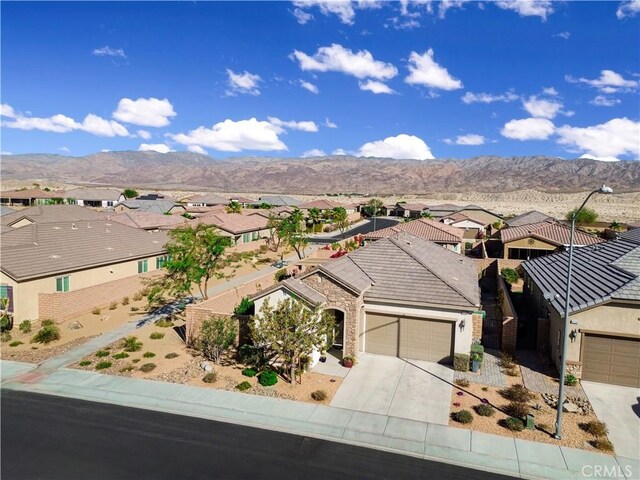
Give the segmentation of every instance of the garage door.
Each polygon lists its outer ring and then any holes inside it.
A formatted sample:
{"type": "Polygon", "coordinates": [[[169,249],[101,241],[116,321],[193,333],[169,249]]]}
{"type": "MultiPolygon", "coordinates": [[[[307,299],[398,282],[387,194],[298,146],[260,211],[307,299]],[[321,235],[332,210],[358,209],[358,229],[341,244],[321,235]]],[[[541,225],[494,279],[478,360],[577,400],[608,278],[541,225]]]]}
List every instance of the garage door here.
{"type": "Polygon", "coordinates": [[[583,341],[582,379],[604,383],[636,387],[640,387],[640,339],[591,334],[585,333],[583,341]]]}
{"type": "Polygon", "coordinates": [[[366,319],[365,348],[367,352],[413,359],[440,362],[451,362],[453,336],[453,323],[433,320],[393,316],[367,313],[366,319]]]}

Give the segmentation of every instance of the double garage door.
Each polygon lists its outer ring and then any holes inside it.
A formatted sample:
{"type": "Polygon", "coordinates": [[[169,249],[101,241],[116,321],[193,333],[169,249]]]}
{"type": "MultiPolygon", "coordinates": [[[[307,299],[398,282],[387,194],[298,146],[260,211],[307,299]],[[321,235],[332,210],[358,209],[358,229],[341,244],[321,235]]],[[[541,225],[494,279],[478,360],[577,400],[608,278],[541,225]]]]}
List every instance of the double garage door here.
{"type": "Polygon", "coordinates": [[[634,338],[617,337],[585,333],[583,337],[582,370],[582,378],[586,380],[617,385],[640,387],[640,339],[634,338]]]}
{"type": "Polygon", "coordinates": [[[439,362],[451,362],[453,346],[453,329],[454,323],[443,321],[367,313],[366,317],[365,340],[365,351],[371,353],[420,360],[439,362]]]}

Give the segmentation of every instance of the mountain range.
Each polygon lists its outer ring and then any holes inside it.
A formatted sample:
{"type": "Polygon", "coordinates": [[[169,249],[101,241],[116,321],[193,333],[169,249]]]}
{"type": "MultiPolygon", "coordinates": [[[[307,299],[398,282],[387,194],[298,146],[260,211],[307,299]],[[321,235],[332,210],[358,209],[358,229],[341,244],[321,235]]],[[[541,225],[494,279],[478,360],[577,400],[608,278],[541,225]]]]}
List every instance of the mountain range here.
{"type": "Polygon", "coordinates": [[[551,192],[572,192],[591,189],[605,183],[620,192],[640,190],[640,161],[604,162],[587,159],[567,160],[555,157],[534,156],[520,157],[481,156],[463,160],[441,159],[420,161],[346,156],[331,156],[308,158],[239,157],[221,160],[190,152],[157,153],[153,152],[122,151],[100,153],[79,157],[45,154],[2,155],[1,174],[3,180],[55,181],[81,185],[105,185],[154,189],[203,190],[238,192],[309,194],[335,193],[420,194],[435,192],[505,192],[529,189],[551,192]]]}

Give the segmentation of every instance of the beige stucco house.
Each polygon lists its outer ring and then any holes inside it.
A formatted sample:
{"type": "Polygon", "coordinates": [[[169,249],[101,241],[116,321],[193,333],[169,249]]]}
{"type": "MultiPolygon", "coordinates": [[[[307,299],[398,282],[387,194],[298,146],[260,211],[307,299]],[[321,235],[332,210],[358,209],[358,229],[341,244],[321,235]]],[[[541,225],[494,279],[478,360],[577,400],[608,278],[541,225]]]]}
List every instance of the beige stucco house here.
{"type": "MultiPolygon", "coordinates": [[[[281,283],[254,296],[255,308],[258,313],[266,297],[273,307],[283,298],[297,298],[308,304],[333,312],[336,320],[336,341],[345,355],[358,356],[361,352],[448,363],[456,352],[469,353],[472,342],[479,339],[481,315],[474,315],[480,306],[476,266],[468,259],[404,231],[372,243],[347,255],[320,265],[315,269],[281,283]]],[[[314,352],[313,361],[317,361],[320,352],[314,352]]]]}
{"type": "Polygon", "coordinates": [[[235,245],[244,245],[259,241],[264,239],[269,238],[268,219],[261,215],[247,215],[239,213],[227,213],[223,211],[219,211],[208,214],[202,214],[189,222],[194,225],[200,224],[211,225],[217,228],[221,234],[232,238],[235,245]]]}
{"type": "Polygon", "coordinates": [[[568,251],[535,259],[522,264],[526,273],[525,284],[525,296],[528,307],[537,315],[538,329],[538,347],[549,352],[556,365],[560,367],[561,341],[563,335],[567,342],[567,364],[571,372],[586,380],[621,385],[640,387],[640,229],[622,234],[618,239],[593,246],[575,248],[574,255],[571,295],[569,305],[569,327],[565,330],[564,317],[568,251]]]}
{"type": "Polygon", "coordinates": [[[364,237],[365,241],[375,241],[380,239],[389,237],[403,231],[432,242],[442,246],[456,253],[461,253],[465,230],[460,228],[450,226],[444,223],[426,218],[420,218],[409,222],[402,223],[389,227],[367,233],[364,237]]]}

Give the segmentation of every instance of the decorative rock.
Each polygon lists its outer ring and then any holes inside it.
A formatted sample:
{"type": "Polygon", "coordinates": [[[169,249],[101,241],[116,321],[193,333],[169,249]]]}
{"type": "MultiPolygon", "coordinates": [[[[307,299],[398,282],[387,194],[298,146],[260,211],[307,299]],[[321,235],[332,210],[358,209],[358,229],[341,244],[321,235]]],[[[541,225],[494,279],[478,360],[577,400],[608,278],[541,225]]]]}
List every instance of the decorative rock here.
{"type": "Polygon", "coordinates": [[[105,321],[109,319],[110,317],[107,315],[105,315],[101,317],[101,321],[105,321]]]}
{"type": "Polygon", "coordinates": [[[213,370],[213,366],[208,362],[202,362],[200,365],[201,368],[206,372],[212,372],[213,370]]]}
{"type": "Polygon", "coordinates": [[[68,325],[68,329],[75,330],[83,328],[83,325],[78,321],[73,321],[68,325]]]}
{"type": "Polygon", "coordinates": [[[573,413],[578,413],[579,409],[579,407],[575,404],[571,402],[565,402],[563,406],[563,410],[564,412],[573,413]]]}

